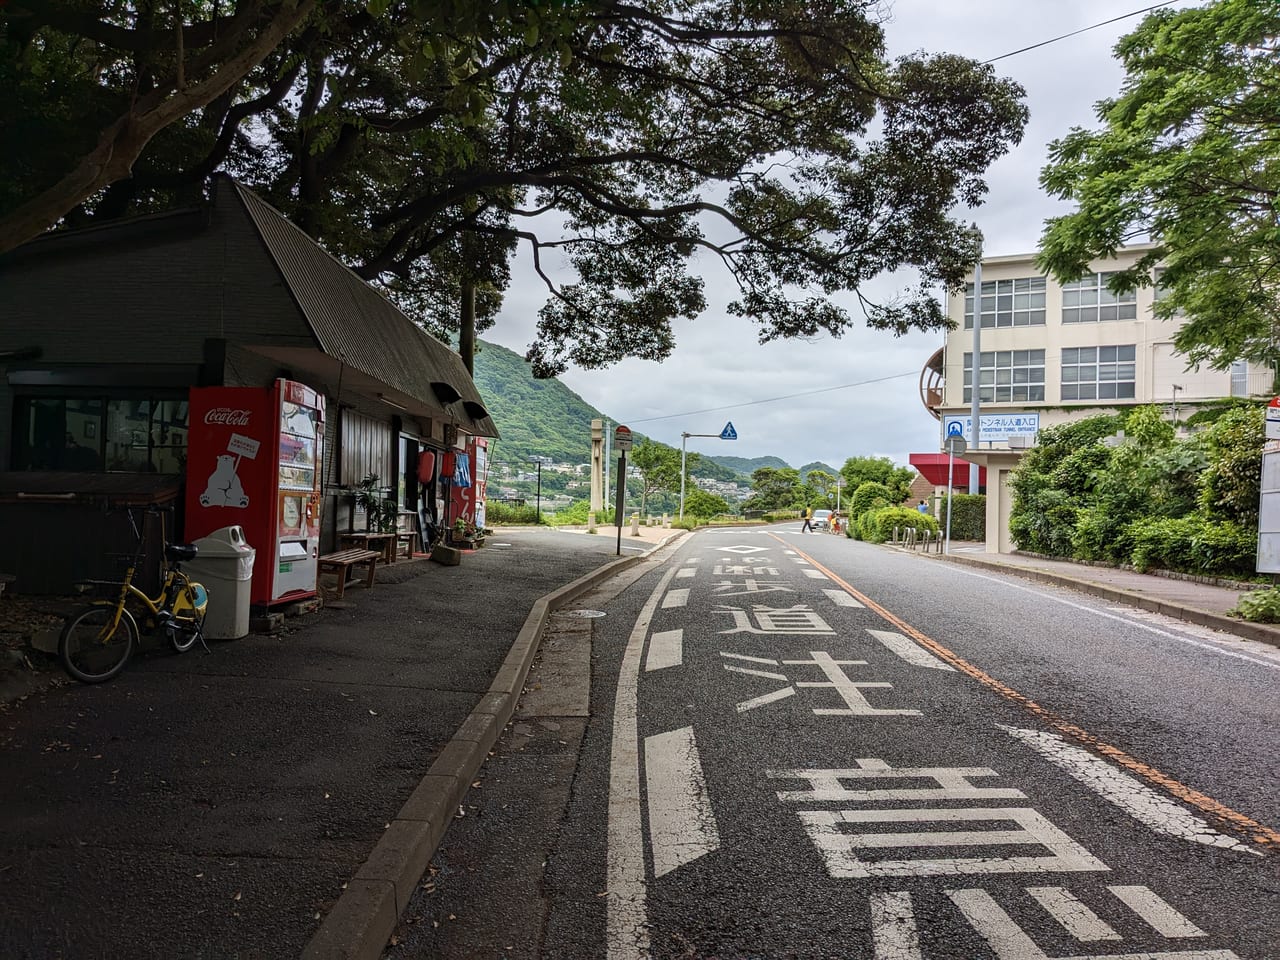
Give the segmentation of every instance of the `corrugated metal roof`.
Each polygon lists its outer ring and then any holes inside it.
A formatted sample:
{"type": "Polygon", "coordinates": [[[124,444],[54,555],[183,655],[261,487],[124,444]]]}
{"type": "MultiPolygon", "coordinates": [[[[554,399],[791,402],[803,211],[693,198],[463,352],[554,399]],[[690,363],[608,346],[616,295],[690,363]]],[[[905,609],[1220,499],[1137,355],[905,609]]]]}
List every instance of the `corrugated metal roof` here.
{"type": "Polygon", "coordinates": [[[498,437],[497,429],[489,416],[474,417],[472,404],[484,403],[460,356],[448,346],[419,328],[396,306],[256,194],[222,174],[217,187],[230,186],[244,206],[324,353],[424,403],[440,409],[442,414],[456,420],[464,430],[478,436],[498,437]],[[448,383],[461,395],[461,401],[443,409],[431,385],[434,381],[448,383]]]}

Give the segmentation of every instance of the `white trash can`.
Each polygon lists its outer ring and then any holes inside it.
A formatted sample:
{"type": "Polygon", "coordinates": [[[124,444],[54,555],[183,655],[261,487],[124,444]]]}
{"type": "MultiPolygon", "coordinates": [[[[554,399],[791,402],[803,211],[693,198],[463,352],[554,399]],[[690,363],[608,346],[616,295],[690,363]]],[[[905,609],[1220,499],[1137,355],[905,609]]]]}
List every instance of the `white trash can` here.
{"type": "Polygon", "coordinates": [[[209,639],[239,639],[249,634],[251,581],[256,550],[247,544],[241,526],[234,525],[215,530],[210,535],[193,541],[199,551],[196,558],[184,564],[184,571],[194,580],[204,585],[209,597],[204,626],[204,636],[209,639]]]}

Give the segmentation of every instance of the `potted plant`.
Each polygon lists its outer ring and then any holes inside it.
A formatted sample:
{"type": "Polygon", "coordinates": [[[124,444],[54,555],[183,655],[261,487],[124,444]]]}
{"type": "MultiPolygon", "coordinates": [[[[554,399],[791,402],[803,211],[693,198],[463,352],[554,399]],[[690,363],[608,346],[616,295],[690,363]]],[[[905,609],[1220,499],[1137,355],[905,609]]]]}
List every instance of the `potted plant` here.
{"type": "Polygon", "coordinates": [[[354,495],[356,506],[364,511],[366,520],[366,532],[373,532],[376,522],[381,533],[382,489],[379,485],[380,479],[379,475],[369,473],[359,483],[354,495]]]}
{"type": "Polygon", "coordinates": [[[483,538],[474,523],[464,517],[459,517],[454,522],[451,529],[451,539],[455,545],[468,547],[479,546],[483,538]]]}

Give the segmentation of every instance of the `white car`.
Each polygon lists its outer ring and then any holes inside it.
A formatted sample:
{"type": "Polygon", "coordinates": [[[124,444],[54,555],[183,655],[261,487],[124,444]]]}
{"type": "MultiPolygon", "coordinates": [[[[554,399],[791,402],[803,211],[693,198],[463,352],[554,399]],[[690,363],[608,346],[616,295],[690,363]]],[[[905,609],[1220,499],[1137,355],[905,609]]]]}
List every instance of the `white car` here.
{"type": "Polygon", "coordinates": [[[827,509],[821,509],[815,511],[811,522],[811,526],[816,529],[820,528],[825,530],[829,525],[832,511],[827,509]]]}

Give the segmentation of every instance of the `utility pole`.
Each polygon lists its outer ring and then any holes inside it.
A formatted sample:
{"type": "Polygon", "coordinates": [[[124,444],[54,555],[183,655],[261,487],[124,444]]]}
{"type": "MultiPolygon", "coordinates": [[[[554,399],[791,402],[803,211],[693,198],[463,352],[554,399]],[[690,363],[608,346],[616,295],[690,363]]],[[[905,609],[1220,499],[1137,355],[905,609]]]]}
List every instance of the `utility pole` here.
{"type": "MultiPolygon", "coordinates": [[[[971,404],[972,436],[971,441],[974,451],[980,449],[980,379],[981,357],[982,271],[982,250],[980,245],[975,271],[974,296],[974,316],[972,346],[972,391],[971,404]]],[[[979,493],[979,465],[970,463],[968,493],[975,494],[979,493]]],[[[953,492],[949,485],[948,492],[949,499],[953,492]]]]}

